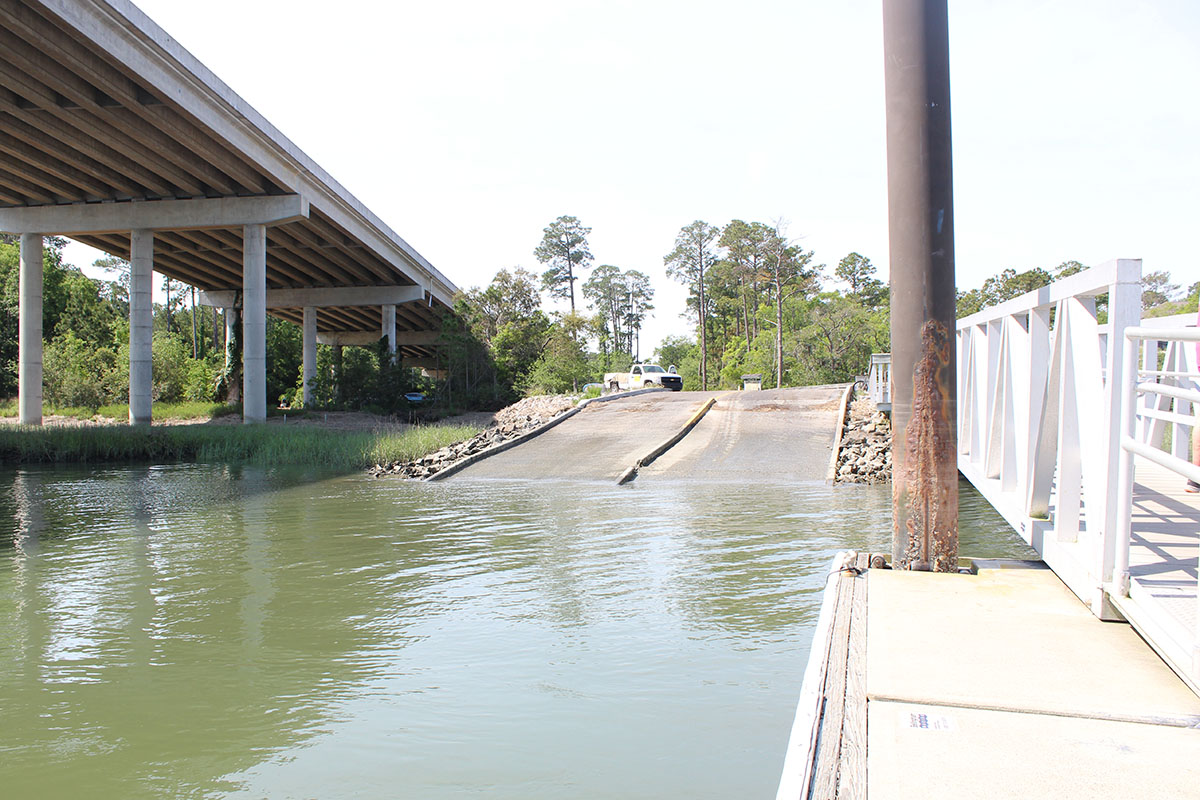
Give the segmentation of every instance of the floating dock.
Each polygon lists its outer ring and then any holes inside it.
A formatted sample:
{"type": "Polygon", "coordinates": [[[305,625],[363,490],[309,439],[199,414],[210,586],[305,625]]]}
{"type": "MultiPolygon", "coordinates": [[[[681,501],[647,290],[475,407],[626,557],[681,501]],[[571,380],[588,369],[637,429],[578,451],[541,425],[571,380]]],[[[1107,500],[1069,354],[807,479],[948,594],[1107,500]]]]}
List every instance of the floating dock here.
{"type": "Polygon", "coordinates": [[[1200,700],[1127,623],[1099,621],[1040,561],[969,560],[969,573],[941,574],[871,569],[866,555],[842,554],[832,566],[779,789],[777,800],[841,798],[1068,798],[1200,798],[1200,700]]]}

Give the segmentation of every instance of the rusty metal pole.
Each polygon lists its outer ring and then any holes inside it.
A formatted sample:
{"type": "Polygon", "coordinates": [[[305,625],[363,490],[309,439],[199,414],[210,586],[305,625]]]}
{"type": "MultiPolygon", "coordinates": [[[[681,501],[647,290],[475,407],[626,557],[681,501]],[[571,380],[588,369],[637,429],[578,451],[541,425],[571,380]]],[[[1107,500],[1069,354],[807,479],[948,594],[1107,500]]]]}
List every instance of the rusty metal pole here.
{"type": "Polygon", "coordinates": [[[949,571],[957,570],[957,488],[955,320],[951,134],[947,0],[883,0],[889,218],[893,400],[893,566],[899,569],[949,571]]]}

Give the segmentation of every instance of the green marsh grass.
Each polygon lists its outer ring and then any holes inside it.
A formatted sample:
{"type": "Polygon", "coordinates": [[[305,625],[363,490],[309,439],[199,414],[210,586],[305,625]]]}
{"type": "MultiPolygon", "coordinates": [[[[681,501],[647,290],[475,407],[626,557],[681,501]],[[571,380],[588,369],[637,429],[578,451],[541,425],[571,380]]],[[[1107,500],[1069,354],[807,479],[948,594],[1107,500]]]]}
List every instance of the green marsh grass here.
{"type": "Polygon", "coordinates": [[[149,463],[190,462],[251,464],[265,466],[315,466],[345,470],[364,469],[391,461],[410,460],[475,435],[479,429],[471,426],[419,426],[396,432],[349,432],[303,427],[264,425],[198,425],[41,427],[0,425],[0,464],[65,463],[149,463]]]}
{"type": "MultiPolygon", "coordinates": [[[[158,421],[167,420],[185,420],[212,419],[240,412],[240,406],[220,403],[192,401],[194,402],[162,403],[154,403],[152,409],[153,418],[158,421]]],[[[102,406],[96,410],[96,416],[118,420],[127,420],[129,415],[129,404],[113,404],[102,406]]]]}

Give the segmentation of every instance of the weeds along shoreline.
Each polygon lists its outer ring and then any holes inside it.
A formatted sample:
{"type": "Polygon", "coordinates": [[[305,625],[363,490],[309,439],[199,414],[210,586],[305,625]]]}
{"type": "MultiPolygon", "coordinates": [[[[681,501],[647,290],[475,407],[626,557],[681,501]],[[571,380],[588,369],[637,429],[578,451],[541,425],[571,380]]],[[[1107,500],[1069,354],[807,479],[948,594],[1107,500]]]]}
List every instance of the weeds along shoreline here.
{"type": "Polygon", "coordinates": [[[24,426],[0,423],[0,465],[202,462],[281,466],[301,465],[345,469],[366,469],[391,462],[413,460],[475,435],[481,428],[468,425],[423,425],[396,431],[352,431],[261,425],[151,425],[24,426]]]}

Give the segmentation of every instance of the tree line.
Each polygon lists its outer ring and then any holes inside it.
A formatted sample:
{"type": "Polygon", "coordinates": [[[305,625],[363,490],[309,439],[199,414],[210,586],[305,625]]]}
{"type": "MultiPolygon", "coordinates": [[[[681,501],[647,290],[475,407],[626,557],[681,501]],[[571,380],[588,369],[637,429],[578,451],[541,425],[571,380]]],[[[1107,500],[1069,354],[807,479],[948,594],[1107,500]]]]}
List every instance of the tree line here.
{"type": "MultiPolygon", "coordinates": [[[[827,277],[825,265],[814,263],[814,253],[788,237],[782,225],[734,220],[721,227],[698,220],[681,228],[663,261],[668,275],[689,289],[683,316],[696,333],[667,338],[654,353],[656,361],[679,368],[686,389],[736,388],[745,374],[762,374],[766,385],[782,386],[845,381],[865,371],[871,352],[888,349],[888,292],[869,259],[857,253],[847,254],[827,277]],[[826,279],[843,288],[825,287],[826,279]]],[[[654,289],[646,273],[609,264],[595,265],[588,238],[591,229],[572,216],[561,216],[546,227],[533,253],[544,269],[540,276],[521,267],[502,268],[487,287],[469,289],[456,299],[457,316],[449,319],[442,337],[447,344],[447,389],[483,404],[503,402],[523,394],[568,391],[600,380],[605,372],[625,369],[641,356],[640,333],[647,314],[654,309],[654,289]],[[541,296],[568,301],[568,311],[555,312],[542,305],[541,296]]]]}
{"type": "MultiPolygon", "coordinates": [[[[129,262],[108,255],[93,264],[107,273],[108,279],[93,279],[63,260],[64,237],[45,237],[43,261],[43,395],[51,407],[92,409],[128,403],[129,373],[129,262]]],[[[194,288],[161,275],[163,301],[152,304],[152,400],[157,403],[195,402],[236,404],[240,399],[240,359],[239,324],[232,325],[236,335],[226,342],[224,311],[197,305],[194,288]]],[[[418,372],[395,365],[384,346],[342,349],[319,345],[317,362],[318,376],[313,387],[317,407],[393,411],[406,406],[403,396],[408,391],[433,388],[418,372]]],[[[19,245],[15,237],[0,235],[0,398],[13,398],[18,393],[19,245]]],[[[267,395],[269,404],[300,405],[303,344],[300,326],[267,316],[267,395]]]]}
{"type": "MultiPolygon", "coordinates": [[[[383,347],[318,348],[315,406],[390,412],[404,406],[403,393],[415,390],[433,392],[454,408],[496,408],[528,394],[574,391],[645,356],[640,341],[644,321],[655,309],[655,290],[646,272],[605,263],[593,267],[588,228],[575,217],[561,216],[547,226],[532,253],[543,269],[540,275],[519,266],[501,269],[487,286],[460,292],[441,330],[440,369],[430,378],[396,364],[383,347]],[[567,301],[567,311],[553,311],[543,298],[567,301]]],[[[666,338],[652,355],[657,362],[678,367],[686,389],[738,388],[744,374],[762,375],[764,387],[846,382],[866,371],[871,353],[889,351],[889,292],[869,258],[851,251],[830,270],[779,224],[734,220],[720,227],[698,220],[681,228],[663,262],[668,275],[688,288],[686,305],[679,313],[692,332],[666,338]]],[[[44,249],[43,328],[45,397],[53,406],[90,408],[128,402],[129,326],[129,264],[111,256],[95,262],[111,279],[92,279],[62,260],[65,238],[48,237],[44,249]]],[[[238,401],[238,341],[225,342],[223,312],[196,305],[193,288],[164,278],[165,302],[153,304],[153,400],[158,401],[238,401]]],[[[18,288],[19,247],[14,237],[0,236],[0,398],[17,394],[18,288]]],[[[267,388],[269,401],[299,406],[302,340],[299,326],[267,316],[267,388]]],[[[1067,261],[1051,269],[1004,270],[976,288],[957,292],[959,318],[1085,269],[1078,261],[1067,261]]],[[[1200,281],[1182,290],[1165,270],[1143,276],[1143,313],[1147,316],[1196,312],[1200,281]]]]}
{"type": "MultiPolygon", "coordinates": [[[[692,334],[667,337],[653,355],[660,364],[678,366],[686,389],[728,389],[740,387],[743,374],[761,374],[765,387],[847,382],[867,371],[871,353],[890,351],[890,291],[867,256],[851,251],[830,268],[787,234],[784,224],[734,220],[720,227],[699,219],[681,228],[663,261],[668,276],[688,288],[686,307],[679,315],[690,323],[692,334]]],[[[533,255],[546,270],[539,276],[520,267],[501,269],[489,286],[463,292],[456,302],[458,313],[443,338],[450,343],[447,386],[486,405],[530,393],[567,391],[600,380],[604,372],[622,369],[641,355],[636,337],[648,311],[653,310],[654,291],[646,274],[606,264],[594,267],[588,236],[592,231],[573,216],[562,216],[546,227],[533,255]],[[541,295],[569,301],[569,311],[554,312],[541,305],[541,295]]],[[[957,291],[957,313],[960,318],[1088,268],[1082,262],[1068,261],[1050,269],[1006,270],[985,280],[980,288],[957,291]]],[[[1143,314],[1152,316],[1196,311],[1200,282],[1183,291],[1164,270],[1143,276],[1143,314]]],[[[1097,298],[1103,316],[1105,299],[1097,298]]]]}
{"type": "MultiPolygon", "coordinates": [[[[969,316],[981,310],[1050,284],[1052,282],[1081,272],[1089,268],[1075,260],[1068,260],[1051,269],[1035,268],[1021,272],[1008,268],[986,280],[978,289],[958,290],[956,297],[956,311],[958,319],[969,316]]],[[[1159,270],[1142,274],[1142,317],[1156,317],[1197,312],[1197,304],[1200,300],[1200,281],[1193,283],[1185,290],[1178,284],[1172,283],[1169,271],[1159,270]]],[[[1102,318],[1106,316],[1107,295],[1097,297],[1097,312],[1102,318]]]]}

